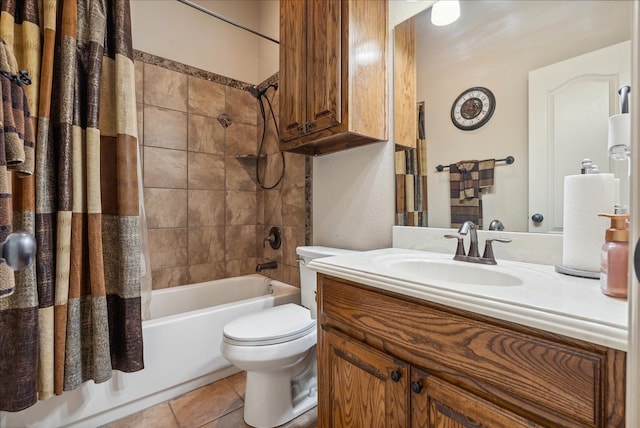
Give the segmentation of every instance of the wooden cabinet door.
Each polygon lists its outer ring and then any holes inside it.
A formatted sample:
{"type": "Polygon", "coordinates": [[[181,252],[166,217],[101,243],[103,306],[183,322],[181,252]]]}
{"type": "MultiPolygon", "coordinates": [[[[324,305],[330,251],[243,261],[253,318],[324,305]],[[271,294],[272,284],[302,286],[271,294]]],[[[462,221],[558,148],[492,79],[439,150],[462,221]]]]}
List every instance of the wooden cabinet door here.
{"type": "Polygon", "coordinates": [[[429,376],[419,370],[411,368],[411,428],[458,428],[481,427],[501,428],[538,427],[537,423],[512,413],[498,406],[433,376],[429,376]]]}
{"type": "Polygon", "coordinates": [[[342,0],[307,1],[309,21],[307,47],[308,51],[307,60],[307,123],[305,123],[305,133],[317,132],[341,123],[342,59],[342,0]]]}
{"type": "Polygon", "coordinates": [[[280,89],[279,113],[280,139],[285,140],[291,140],[304,134],[306,117],[307,75],[306,67],[307,59],[306,34],[307,22],[306,2],[298,0],[280,0],[280,65],[279,76],[281,84],[280,89]]]}
{"type": "Polygon", "coordinates": [[[318,371],[319,375],[319,427],[340,427],[363,428],[404,427],[408,426],[408,379],[409,369],[406,363],[399,361],[368,346],[337,332],[324,330],[321,335],[321,347],[318,371]]]}

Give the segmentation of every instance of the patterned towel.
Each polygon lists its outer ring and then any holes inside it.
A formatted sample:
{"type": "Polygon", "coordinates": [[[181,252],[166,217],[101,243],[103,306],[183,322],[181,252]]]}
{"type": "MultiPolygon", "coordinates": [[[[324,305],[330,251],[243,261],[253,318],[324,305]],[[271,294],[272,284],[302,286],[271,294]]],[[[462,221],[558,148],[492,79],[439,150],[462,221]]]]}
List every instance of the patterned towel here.
{"type": "Polygon", "coordinates": [[[483,221],[482,216],[482,211],[481,190],[493,186],[495,159],[488,159],[480,161],[474,160],[461,161],[450,165],[450,194],[451,216],[451,227],[454,228],[460,227],[465,221],[469,220],[474,222],[481,230],[483,221]]]}
{"type": "MultiPolygon", "coordinates": [[[[0,242],[4,241],[13,230],[12,219],[13,215],[12,207],[11,179],[9,170],[15,170],[18,177],[23,177],[33,174],[35,158],[35,136],[26,94],[21,85],[15,78],[19,73],[16,59],[11,49],[4,40],[0,38],[0,88],[2,99],[0,106],[0,236],[0,242]]],[[[0,297],[8,296],[13,293],[15,284],[13,271],[4,263],[0,263],[0,297]]]]}

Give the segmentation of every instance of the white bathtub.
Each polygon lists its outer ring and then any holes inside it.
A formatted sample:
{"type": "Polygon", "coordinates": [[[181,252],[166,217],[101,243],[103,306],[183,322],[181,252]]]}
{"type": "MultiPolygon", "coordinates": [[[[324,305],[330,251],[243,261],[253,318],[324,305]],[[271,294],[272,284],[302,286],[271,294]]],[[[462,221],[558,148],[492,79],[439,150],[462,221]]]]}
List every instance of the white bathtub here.
{"type": "Polygon", "coordinates": [[[151,319],[143,322],[143,330],[145,369],[135,373],[125,373],[114,371],[112,380],[101,384],[95,384],[91,381],[76,389],[40,402],[33,406],[20,412],[0,412],[0,428],[32,427],[96,427],[167,400],[214,381],[238,372],[220,353],[223,326],[232,319],[264,308],[287,303],[300,303],[300,289],[286,284],[256,274],[153,291],[151,302],[151,319]]]}

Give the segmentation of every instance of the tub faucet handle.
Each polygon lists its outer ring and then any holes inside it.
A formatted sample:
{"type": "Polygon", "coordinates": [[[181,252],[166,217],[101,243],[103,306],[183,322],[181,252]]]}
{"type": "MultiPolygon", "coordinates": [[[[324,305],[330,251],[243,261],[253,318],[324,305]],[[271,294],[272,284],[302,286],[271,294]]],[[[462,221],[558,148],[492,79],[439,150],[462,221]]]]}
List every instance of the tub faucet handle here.
{"type": "Polygon", "coordinates": [[[265,246],[265,242],[269,242],[270,245],[272,249],[279,249],[281,245],[281,233],[278,227],[271,227],[271,228],[268,235],[263,241],[263,249],[265,246]]]}

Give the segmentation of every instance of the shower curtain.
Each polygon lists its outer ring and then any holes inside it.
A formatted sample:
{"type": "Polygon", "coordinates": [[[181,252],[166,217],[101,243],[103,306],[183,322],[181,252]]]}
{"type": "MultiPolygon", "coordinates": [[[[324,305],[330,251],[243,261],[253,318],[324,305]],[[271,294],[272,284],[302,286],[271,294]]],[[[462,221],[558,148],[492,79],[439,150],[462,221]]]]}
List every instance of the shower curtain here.
{"type": "Polygon", "coordinates": [[[13,178],[13,228],[33,231],[38,247],[35,266],[15,274],[15,293],[0,300],[0,410],[17,411],[32,405],[38,400],[73,389],[91,378],[97,383],[109,380],[112,369],[130,372],[143,369],[140,276],[140,235],[137,130],[129,4],[128,0],[1,0],[0,35],[13,49],[20,68],[28,71],[33,84],[25,88],[37,130],[36,143],[35,178],[13,178]]]}

